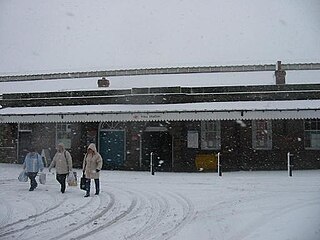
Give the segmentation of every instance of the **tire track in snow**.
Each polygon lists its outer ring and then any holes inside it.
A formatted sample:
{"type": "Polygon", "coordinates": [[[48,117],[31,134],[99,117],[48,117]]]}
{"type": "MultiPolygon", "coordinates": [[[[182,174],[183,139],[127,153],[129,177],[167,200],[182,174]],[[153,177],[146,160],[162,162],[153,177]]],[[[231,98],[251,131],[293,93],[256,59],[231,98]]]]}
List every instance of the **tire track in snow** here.
{"type": "Polygon", "coordinates": [[[18,220],[18,221],[11,223],[1,227],[0,228],[1,233],[0,234],[0,238],[17,233],[23,231],[27,230],[33,227],[34,227],[36,219],[54,210],[64,203],[65,202],[65,198],[61,199],[61,201],[57,202],[57,198],[52,194],[46,193],[50,196],[55,200],[56,204],[49,208],[39,213],[38,212],[36,204],[37,203],[31,202],[34,206],[36,210],[36,214],[32,215],[27,218],[18,220]],[[19,228],[19,225],[21,225],[23,224],[25,225],[19,228]]]}
{"type": "MultiPolygon", "coordinates": [[[[60,202],[61,203],[57,206],[52,207],[46,211],[31,217],[34,218],[34,222],[31,224],[29,223],[23,227],[18,229],[16,229],[16,226],[17,224],[14,225],[14,229],[10,231],[10,230],[4,233],[5,234],[0,234],[0,237],[9,235],[17,233],[22,231],[26,231],[41,225],[44,224],[45,224],[61,219],[70,215],[76,212],[77,212],[88,204],[89,203],[86,203],[77,208],[72,210],[72,211],[64,213],[58,216],[52,218],[46,219],[40,221],[35,223],[36,219],[43,215],[48,213],[53,210],[57,211],[57,208],[61,208],[65,206],[62,204],[66,202],[64,197],[64,200],[60,202]]],[[[29,219],[31,218],[27,219],[25,220],[31,220],[29,219]]],[[[91,199],[90,203],[92,201],[91,199]]]]}
{"type": "Polygon", "coordinates": [[[178,213],[177,215],[180,219],[179,220],[175,220],[174,223],[170,224],[171,229],[169,227],[169,230],[162,232],[161,235],[156,237],[156,239],[162,239],[160,240],[169,239],[177,234],[183,227],[184,226],[192,220],[194,213],[194,206],[192,202],[187,198],[180,194],[176,193],[169,193],[182,208],[182,213],[179,217],[178,213]]]}
{"type": "MultiPolygon", "coordinates": [[[[24,232],[36,226],[40,225],[41,221],[39,224],[35,223],[37,219],[38,218],[45,215],[54,210],[55,210],[61,205],[65,202],[65,198],[61,199],[61,201],[57,202],[57,198],[53,197],[57,203],[54,205],[41,212],[40,213],[37,209],[36,203],[32,202],[32,204],[36,210],[36,214],[32,215],[27,218],[21,219],[17,221],[4,226],[0,228],[1,234],[0,233],[0,238],[14,234],[24,231],[24,232]]],[[[47,194],[51,196],[53,195],[51,194],[47,194]]]]}
{"type": "MultiPolygon", "coordinates": [[[[93,223],[104,215],[111,209],[114,207],[115,203],[115,196],[111,193],[105,193],[109,196],[109,200],[107,206],[103,206],[103,201],[100,200],[100,204],[99,208],[103,208],[104,209],[97,214],[93,215],[90,219],[85,221],[80,224],[74,224],[75,226],[71,228],[71,229],[49,239],[52,240],[57,240],[63,238],[72,233],[85,226],[93,223]]],[[[102,194],[100,194],[99,197],[99,198],[104,195],[102,194]]],[[[73,238],[69,238],[67,239],[71,239],[73,238]]],[[[78,237],[75,238],[78,239],[78,237]]]]}
{"type": "Polygon", "coordinates": [[[169,204],[166,198],[165,198],[158,194],[156,194],[148,198],[149,202],[151,202],[151,213],[143,227],[139,229],[134,233],[125,237],[125,239],[144,239],[149,235],[150,237],[151,233],[154,233],[154,230],[161,220],[163,220],[168,212],[169,212],[169,204]]]}
{"type": "MultiPolygon", "coordinates": [[[[98,218],[94,221],[92,226],[90,226],[90,222],[88,222],[88,227],[92,227],[92,230],[79,229],[80,232],[84,230],[86,232],[79,235],[78,236],[75,230],[73,233],[75,236],[71,239],[82,239],[95,234],[101,234],[111,235],[116,239],[117,231],[125,225],[125,232],[131,231],[130,226],[132,226],[131,221],[140,220],[144,221],[144,217],[142,220],[138,215],[141,213],[145,213],[149,202],[144,193],[142,194],[134,190],[134,192],[108,186],[110,190],[120,199],[117,200],[118,206],[113,207],[108,213],[98,218]],[[124,203],[123,199],[129,199],[129,203],[124,203]],[[127,195],[126,197],[120,196],[124,194],[127,195]],[[125,209],[122,208],[125,206],[125,209]]],[[[123,238],[123,233],[117,238],[123,238]]],[[[85,226],[81,226],[82,229],[85,226]]],[[[142,216],[145,217],[145,215],[142,216]]]]}
{"type": "Polygon", "coordinates": [[[82,239],[89,236],[101,231],[110,226],[117,223],[124,218],[133,211],[137,204],[137,198],[133,198],[129,207],[124,211],[120,214],[113,218],[109,220],[105,223],[94,229],[76,237],[71,239],[82,239]]]}
{"type": "Polygon", "coordinates": [[[189,200],[180,194],[172,193],[172,192],[163,194],[134,190],[131,194],[131,199],[136,199],[127,210],[129,210],[111,220],[103,219],[106,223],[93,230],[79,236],[74,237],[73,239],[82,239],[101,232],[99,236],[112,236],[116,239],[162,239],[169,239],[182,229],[186,224],[192,220],[194,213],[194,206],[189,200]],[[138,226],[142,226],[138,229],[134,228],[138,226]]]}
{"type": "Polygon", "coordinates": [[[151,215],[147,216],[148,220],[145,220],[145,225],[130,235],[129,231],[123,239],[138,239],[136,240],[145,239],[169,239],[182,229],[193,217],[194,211],[194,206],[191,201],[186,198],[180,194],[170,192],[170,193],[153,193],[147,192],[143,192],[144,195],[148,196],[149,205],[151,205],[151,215]]]}

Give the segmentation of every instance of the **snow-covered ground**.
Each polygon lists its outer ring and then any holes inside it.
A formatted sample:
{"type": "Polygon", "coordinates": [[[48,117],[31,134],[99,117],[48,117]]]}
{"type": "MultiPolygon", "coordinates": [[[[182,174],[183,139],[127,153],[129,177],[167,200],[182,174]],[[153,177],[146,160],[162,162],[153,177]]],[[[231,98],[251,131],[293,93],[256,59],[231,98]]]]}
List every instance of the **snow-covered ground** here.
{"type": "MultiPolygon", "coordinates": [[[[320,240],[320,170],[302,171],[294,171],[291,179],[285,171],[255,172],[229,172],[220,177],[215,173],[156,173],[154,177],[147,172],[101,171],[102,193],[98,196],[93,195],[88,198],[84,198],[84,192],[77,187],[69,187],[65,194],[61,194],[54,175],[48,173],[46,185],[41,185],[33,192],[28,192],[29,184],[18,182],[17,177],[21,169],[21,165],[0,164],[0,239],[157,239],[192,239],[267,240],[320,240]]],[[[77,168],[78,176],[81,171],[77,168]]]]}

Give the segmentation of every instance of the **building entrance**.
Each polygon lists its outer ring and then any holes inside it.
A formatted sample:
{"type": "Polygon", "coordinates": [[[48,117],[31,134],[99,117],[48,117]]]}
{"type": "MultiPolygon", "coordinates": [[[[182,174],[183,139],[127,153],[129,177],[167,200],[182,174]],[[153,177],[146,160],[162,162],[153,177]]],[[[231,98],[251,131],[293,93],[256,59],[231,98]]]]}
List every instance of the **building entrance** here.
{"type": "Polygon", "coordinates": [[[18,161],[19,163],[23,163],[24,161],[25,157],[27,154],[31,145],[31,138],[32,132],[30,131],[19,131],[19,141],[18,139],[19,144],[18,161]]]}
{"type": "Polygon", "coordinates": [[[165,131],[145,131],[142,135],[142,169],[148,170],[150,166],[150,155],[153,151],[155,170],[158,171],[172,171],[172,137],[169,132],[165,131]]]}
{"type": "Polygon", "coordinates": [[[100,153],[103,159],[103,168],[108,169],[121,169],[123,166],[125,162],[125,132],[122,130],[101,130],[100,133],[100,153]]]}

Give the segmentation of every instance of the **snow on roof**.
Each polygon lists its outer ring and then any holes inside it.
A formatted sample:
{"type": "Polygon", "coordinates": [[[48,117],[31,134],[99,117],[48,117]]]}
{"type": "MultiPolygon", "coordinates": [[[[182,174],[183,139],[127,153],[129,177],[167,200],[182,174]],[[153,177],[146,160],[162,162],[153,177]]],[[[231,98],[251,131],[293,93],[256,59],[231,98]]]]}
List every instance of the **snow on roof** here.
{"type": "MultiPolygon", "coordinates": [[[[260,85],[271,85],[275,84],[274,72],[243,72],[241,73],[210,73],[192,74],[170,75],[131,76],[129,77],[107,77],[110,81],[110,87],[106,88],[98,88],[97,83],[98,78],[65,79],[57,80],[32,81],[18,82],[0,82],[0,93],[17,93],[40,92],[71,91],[85,90],[126,89],[145,87],[168,87],[172,86],[191,87],[225,86],[237,86],[260,85]]],[[[314,70],[312,71],[287,71],[286,80],[287,84],[297,84],[320,83],[320,71],[314,70]]]]}
{"type": "Polygon", "coordinates": [[[96,105],[62,106],[30,107],[6,108],[0,110],[0,122],[74,122],[97,121],[168,121],[191,120],[220,120],[243,119],[280,119],[285,118],[289,119],[296,118],[302,119],[311,118],[320,118],[320,100],[295,100],[293,101],[252,101],[230,102],[219,102],[183,104],[159,104],[137,105],[115,104],[117,105],[96,105]]]}

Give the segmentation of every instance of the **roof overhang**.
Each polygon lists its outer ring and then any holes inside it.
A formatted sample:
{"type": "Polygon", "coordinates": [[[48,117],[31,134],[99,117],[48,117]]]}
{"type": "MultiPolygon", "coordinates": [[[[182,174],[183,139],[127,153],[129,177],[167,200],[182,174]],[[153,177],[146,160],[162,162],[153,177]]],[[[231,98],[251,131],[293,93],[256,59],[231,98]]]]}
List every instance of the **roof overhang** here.
{"type": "Polygon", "coordinates": [[[295,100],[291,101],[251,101],[229,102],[215,102],[197,103],[175,104],[159,104],[137,105],[127,105],[123,104],[111,105],[88,105],[66,106],[30,107],[6,108],[0,110],[0,123],[28,123],[73,122],[101,122],[118,121],[122,122],[143,121],[189,121],[212,120],[244,120],[267,119],[301,119],[320,118],[320,100],[295,100]]]}

